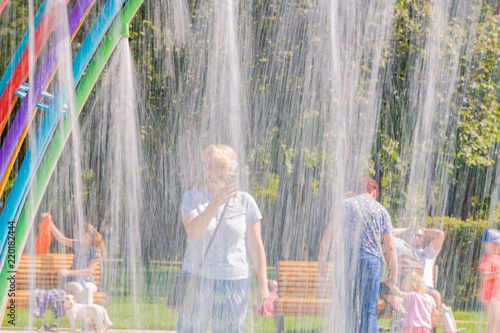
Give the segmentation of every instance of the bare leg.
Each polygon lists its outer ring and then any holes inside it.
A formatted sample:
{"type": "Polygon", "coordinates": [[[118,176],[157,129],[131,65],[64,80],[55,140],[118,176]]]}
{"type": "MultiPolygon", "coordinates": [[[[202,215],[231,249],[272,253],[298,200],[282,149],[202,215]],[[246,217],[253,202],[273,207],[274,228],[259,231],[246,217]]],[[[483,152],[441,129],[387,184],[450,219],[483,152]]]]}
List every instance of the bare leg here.
{"type": "Polygon", "coordinates": [[[86,282],[82,285],[81,283],[77,282],[69,282],[64,284],[64,290],[74,295],[76,303],[85,304],[93,304],[93,293],[97,291],[97,286],[92,282],[86,282]]]}
{"type": "Polygon", "coordinates": [[[97,287],[95,283],[91,282],[86,282],[81,293],[81,303],[84,304],[93,304],[93,293],[97,291],[97,287]]]}
{"type": "Polygon", "coordinates": [[[485,333],[496,333],[500,331],[500,313],[499,315],[500,307],[500,299],[496,298],[492,298],[489,303],[489,306],[487,311],[488,315],[488,324],[485,333]]]}
{"type": "Polygon", "coordinates": [[[81,303],[78,301],[78,297],[83,290],[83,286],[80,283],[76,282],[68,282],[64,284],[63,289],[71,294],[75,296],[75,301],[76,299],[77,303],[81,303]]]}

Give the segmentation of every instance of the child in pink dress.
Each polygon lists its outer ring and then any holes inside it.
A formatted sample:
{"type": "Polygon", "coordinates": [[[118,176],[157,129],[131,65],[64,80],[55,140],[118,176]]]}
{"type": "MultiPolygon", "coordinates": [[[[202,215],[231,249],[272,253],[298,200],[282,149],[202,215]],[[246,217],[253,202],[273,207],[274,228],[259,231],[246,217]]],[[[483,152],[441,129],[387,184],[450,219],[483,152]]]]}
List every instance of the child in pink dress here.
{"type": "Polygon", "coordinates": [[[256,306],[254,310],[256,314],[265,316],[270,317],[274,317],[274,302],[278,297],[278,288],[277,281],[273,280],[269,280],[268,283],[268,288],[270,293],[270,297],[268,301],[264,306],[258,307],[256,306]]]}
{"type": "Polygon", "coordinates": [[[438,313],[436,308],[436,304],[432,296],[428,294],[428,289],[422,276],[415,272],[411,272],[403,281],[403,288],[406,292],[401,291],[395,285],[391,285],[390,287],[395,296],[403,298],[407,300],[407,313],[403,325],[402,333],[431,333],[431,328],[437,326],[437,321],[438,313]]]}

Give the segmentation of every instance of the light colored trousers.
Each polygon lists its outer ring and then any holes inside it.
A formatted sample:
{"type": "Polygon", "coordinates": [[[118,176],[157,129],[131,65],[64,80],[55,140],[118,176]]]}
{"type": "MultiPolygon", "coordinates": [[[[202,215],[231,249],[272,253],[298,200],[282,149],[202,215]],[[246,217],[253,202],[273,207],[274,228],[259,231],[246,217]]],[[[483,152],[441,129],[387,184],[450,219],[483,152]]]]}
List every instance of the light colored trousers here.
{"type": "Polygon", "coordinates": [[[97,291],[97,287],[95,283],[91,282],[84,282],[83,284],[79,282],[68,282],[64,284],[63,289],[68,292],[74,295],[76,303],[85,304],[93,304],[93,293],[97,291]]]}

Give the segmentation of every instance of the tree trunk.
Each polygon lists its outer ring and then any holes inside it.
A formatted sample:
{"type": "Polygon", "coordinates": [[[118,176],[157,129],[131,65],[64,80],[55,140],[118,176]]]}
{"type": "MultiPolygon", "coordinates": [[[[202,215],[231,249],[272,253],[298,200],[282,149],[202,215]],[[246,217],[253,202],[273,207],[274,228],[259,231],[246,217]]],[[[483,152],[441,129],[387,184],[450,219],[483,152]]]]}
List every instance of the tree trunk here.
{"type": "Polygon", "coordinates": [[[434,217],[435,215],[435,208],[434,197],[434,193],[433,190],[428,198],[428,216],[430,217],[434,217]]]}
{"type": "Polygon", "coordinates": [[[472,195],[474,182],[474,178],[472,170],[471,171],[470,169],[468,178],[466,191],[465,196],[462,202],[461,215],[461,219],[464,221],[468,219],[472,202],[472,195]]]}
{"type": "Polygon", "coordinates": [[[383,172],[380,166],[381,162],[380,161],[380,156],[377,154],[372,154],[374,155],[375,171],[375,177],[374,175],[375,180],[379,186],[379,197],[376,199],[380,202],[382,202],[383,194],[382,196],[383,190],[383,189],[381,185],[381,180],[383,176],[383,172]]]}

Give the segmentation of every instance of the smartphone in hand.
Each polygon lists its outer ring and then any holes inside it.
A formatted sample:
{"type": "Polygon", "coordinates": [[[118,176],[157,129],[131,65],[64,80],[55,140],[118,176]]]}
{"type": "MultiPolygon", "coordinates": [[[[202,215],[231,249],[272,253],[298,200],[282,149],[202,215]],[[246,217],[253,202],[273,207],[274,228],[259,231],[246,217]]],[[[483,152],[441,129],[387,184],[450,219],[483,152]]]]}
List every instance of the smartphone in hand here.
{"type": "Polygon", "coordinates": [[[227,174],[226,177],[226,184],[232,184],[237,182],[238,174],[230,173],[232,174],[227,174]]]}

